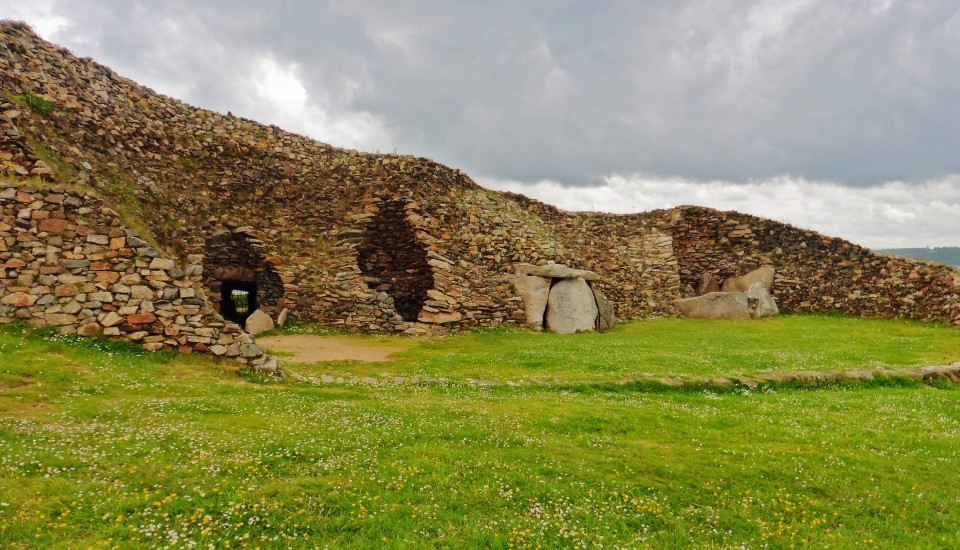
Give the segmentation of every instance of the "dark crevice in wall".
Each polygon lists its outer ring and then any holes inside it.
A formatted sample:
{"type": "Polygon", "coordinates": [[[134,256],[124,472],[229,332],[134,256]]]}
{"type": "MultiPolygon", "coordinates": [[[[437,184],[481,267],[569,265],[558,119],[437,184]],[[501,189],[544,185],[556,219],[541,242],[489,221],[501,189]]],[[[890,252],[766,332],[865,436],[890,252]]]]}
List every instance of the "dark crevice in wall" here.
{"type": "Polygon", "coordinates": [[[405,203],[401,201],[388,201],[381,204],[377,214],[366,227],[364,238],[357,250],[359,266],[371,289],[387,293],[393,300],[396,311],[405,321],[416,321],[427,299],[427,291],[435,287],[431,268],[427,261],[427,252],[406,217],[405,203]]]}

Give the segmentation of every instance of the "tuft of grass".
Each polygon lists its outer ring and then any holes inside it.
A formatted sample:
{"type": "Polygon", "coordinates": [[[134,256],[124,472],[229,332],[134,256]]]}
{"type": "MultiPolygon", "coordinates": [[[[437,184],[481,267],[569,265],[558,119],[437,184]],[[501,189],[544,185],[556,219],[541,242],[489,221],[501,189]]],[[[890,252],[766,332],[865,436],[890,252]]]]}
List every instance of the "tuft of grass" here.
{"type": "Polygon", "coordinates": [[[51,115],[56,105],[54,101],[46,99],[43,96],[28,90],[25,94],[15,95],[12,97],[14,102],[28,108],[37,115],[45,117],[51,115]]]}

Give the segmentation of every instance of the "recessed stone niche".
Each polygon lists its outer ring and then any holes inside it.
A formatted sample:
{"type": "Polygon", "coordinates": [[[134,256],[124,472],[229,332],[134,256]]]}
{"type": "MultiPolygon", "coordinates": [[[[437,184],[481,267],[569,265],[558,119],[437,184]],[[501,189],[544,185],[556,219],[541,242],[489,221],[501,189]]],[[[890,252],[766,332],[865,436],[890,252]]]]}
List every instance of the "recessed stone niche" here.
{"type": "Polygon", "coordinates": [[[223,317],[242,325],[248,316],[258,309],[265,309],[272,312],[283,295],[283,284],[274,267],[265,262],[263,255],[258,251],[256,239],[240,228],[232,231],[223,230],[216,233],[206,240],[204,265],[205,283],[209,291],[209,299],[219,310],[223,317]]]}
{"type": "Polygon", "coordinates": [[[404,320],[412,322],[416,321],[428,297],[426,293],[434,287],[433,273],[427,261],[427,250],[417,238],[415,231],[407,219],[406,203],[397,199],[380,203],[378,213],[365,225],[364,237],[357,249],[359,267],[366,283],[373,290],[384,292],[392,298],[397,312],[404,320]]]}

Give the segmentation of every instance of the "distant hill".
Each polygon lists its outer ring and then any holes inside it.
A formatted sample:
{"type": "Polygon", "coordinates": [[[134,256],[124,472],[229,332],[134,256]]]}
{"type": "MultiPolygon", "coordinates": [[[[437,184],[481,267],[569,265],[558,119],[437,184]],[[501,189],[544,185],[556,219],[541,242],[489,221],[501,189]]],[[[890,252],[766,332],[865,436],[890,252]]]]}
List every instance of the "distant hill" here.
{"type": "Polygon", "coordinates": [[[877,252],[899,256],[903,256],[933,261],[950,265],[960,266],[960,247],[935,247],[933,248],[906,248],[884,249],[875,250],[877,252]]]}

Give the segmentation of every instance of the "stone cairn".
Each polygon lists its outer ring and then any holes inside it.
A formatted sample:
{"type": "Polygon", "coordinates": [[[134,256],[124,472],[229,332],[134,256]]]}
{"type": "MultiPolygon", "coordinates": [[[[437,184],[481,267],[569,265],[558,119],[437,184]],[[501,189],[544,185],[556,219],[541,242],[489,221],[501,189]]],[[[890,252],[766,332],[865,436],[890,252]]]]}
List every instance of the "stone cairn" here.
{"type": "Polygon", "coordinates": [[[747,319],[768,317],[779,313],[777,305],[771,294],[776,270],[771,266],[764,266],[744,275],[730,278],[720,282],[709,273],[704,274],[698,287],[698,296],[690,298],[676,300],[675,304],[683,316],[694,318],[717,319],[747,319]]]}
{"type": "Polygon", "coordinates": [[[276,358],[269,357],[240,326],[223,319],[208,303],[201,282],[203,256],[190,254],[182,264],[150,245],[122,223],[117,213],[92,194],[53,184],[36,185],[0,180],[0,323],[20,321],[32,327],[54,327],[62,334],[97,335],[137,343],[151,351],[166,349],[187,353],[196,352],[231,358],[256,370],[278,373],[276,358]]]}
{"type": "Polygon", "coordinates": [[[527,325],[539,330],[546,329],[555,333],[566,334],[584,331],[606,331],[611,329],[616,322],[614,306],[594,284],[601,277],[592,271],[573,269],[560,264],[537,265],[525,264],[515,264],[513,282],[516,292],[522,298],[527,325]]]}

